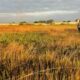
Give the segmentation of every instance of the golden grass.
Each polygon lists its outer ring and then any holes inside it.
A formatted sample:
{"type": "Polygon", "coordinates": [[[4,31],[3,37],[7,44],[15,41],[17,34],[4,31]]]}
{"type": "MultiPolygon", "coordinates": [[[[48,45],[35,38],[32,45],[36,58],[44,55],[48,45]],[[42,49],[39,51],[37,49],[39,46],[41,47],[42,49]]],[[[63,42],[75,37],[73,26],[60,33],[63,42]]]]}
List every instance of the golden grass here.
{"type": "Polygon", "coordinates": [[[44,31],[51,32],[54,31],[52,32],[57,31],[59,32],[60,30],[60,32],[68,29],[76,29],[76,25],[72,24],[74,25],[67,24],[65,25],[0,25],[0,32],[27,32],[31,31],[29,32],[34,31],[44,31]]]}
{"type": "Polygon", "coordinates": [[[0,33],[1,31],[0,38],[0,80],[80,80],[80,34],[78,31],[77,32],[76,25],[48,25],[44,26],[38,25],[15,25],[17,26],[9,25],[3,25],[5,26],[0,26],[0,33]],[[7,34],[4,34],[5,33],[7,34]]]}

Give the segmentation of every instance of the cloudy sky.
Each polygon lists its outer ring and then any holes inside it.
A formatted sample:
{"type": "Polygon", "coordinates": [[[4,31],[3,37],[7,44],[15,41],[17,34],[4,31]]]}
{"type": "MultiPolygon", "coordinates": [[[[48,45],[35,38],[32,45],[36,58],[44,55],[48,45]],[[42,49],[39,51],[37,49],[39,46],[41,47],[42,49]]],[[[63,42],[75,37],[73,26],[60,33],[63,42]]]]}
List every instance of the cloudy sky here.
{"type": "Polygon", "coordinates": [[[73,20],[77,18],[80,18],[80,0],[0,0],[0,22],[8,22],[23,21],[27,21],[42,20],[50,19],[59,20],[73,20]]]}

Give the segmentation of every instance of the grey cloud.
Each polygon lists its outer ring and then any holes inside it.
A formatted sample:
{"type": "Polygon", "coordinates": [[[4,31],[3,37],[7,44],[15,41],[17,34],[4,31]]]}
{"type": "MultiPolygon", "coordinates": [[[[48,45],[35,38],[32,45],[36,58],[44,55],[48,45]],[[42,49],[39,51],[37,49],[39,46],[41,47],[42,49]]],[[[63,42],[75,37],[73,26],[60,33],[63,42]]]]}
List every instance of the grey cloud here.
{"type": "MultiPolygon", "coordinates": [[[[46,12],[51,11],[62,10],[62,11],[66,10],[67,11],[78,11],[78,13],[74,13],[68,14],[64,13],[63,15],[57,14],[54,15],[53,13],[47,16],[48,17],[47,18],[62,19],[69,19],[67,18],[71,19],[78,18],[80,17],[80,0],[0,0],[0,13],[4,14],[3,15],[2,18],[4,18],[0,20],[0,21],[4,19],[5,19],[6,15],[5,17],[5,14],[2,13],[16,13],[14,14],[18,13],[27,13],[25,12],[30,13],[28,12],[33,13],[34,17],[33,15],[33,20],[34,18],[35,20],[38,19],[45,19],[46,17],[45,16],[41,16],[41,14],[39,18],[39,16],[34,16],[36,15],[32,12],[38,12],[41,11],[41,12],[45,11],[43,12],[48,11],[46,12]]],[[[14,16],[15,17],[11,17],[13,16],[13,14],[11,15],[6,14],[9,15],[6,17],[9,17],[9,20],[14,19],[12,20],[17,20],[21,19],[26,20],[32,20],[32,17],[31,19],[32,16],[27,16],[26,18],[26,15],[24,19],[24,16],[22,19],[22,17],[18,19],[14,16]]]]}
{"type": "Polygon", "coordinates": [[[0,3],[0,8],[1,6],[0,10],[3,10],[4,12],[7,11],[12,11],[10,12],[15,11],[15,12],[18,11],[33,11],[40,10],[44,10],[45,7],[47,7],[52,10],[53,8],[53,10],[60,9],[66,10],[65,9],[69,10],[67,9],[72,10],[77,10],[75,9],[79,10],[80,8],[79,9],[80,5],[80,0],[1,0],[0,3]]]}

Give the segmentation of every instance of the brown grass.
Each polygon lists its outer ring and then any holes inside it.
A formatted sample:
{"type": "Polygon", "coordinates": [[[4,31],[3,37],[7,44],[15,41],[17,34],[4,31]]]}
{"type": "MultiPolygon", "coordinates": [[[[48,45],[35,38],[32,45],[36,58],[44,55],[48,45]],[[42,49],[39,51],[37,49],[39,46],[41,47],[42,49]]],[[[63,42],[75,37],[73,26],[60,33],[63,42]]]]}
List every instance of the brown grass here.
{"type": "Polygon", "coordinates": [[[0,32],[3,34],[0,34],[0,80],[80,80],[80,34],[77,30],[75,25],[49,25],[45,26],[37,25],[38,26],[32,25],[24,25],[12,26],[8,26],[4,25],[6,26],[0,26],[0,32]],[[25,33],[26,32],[28,33],[25,33]],[[4,34],[5,33],[7,34],[4,34]]]}

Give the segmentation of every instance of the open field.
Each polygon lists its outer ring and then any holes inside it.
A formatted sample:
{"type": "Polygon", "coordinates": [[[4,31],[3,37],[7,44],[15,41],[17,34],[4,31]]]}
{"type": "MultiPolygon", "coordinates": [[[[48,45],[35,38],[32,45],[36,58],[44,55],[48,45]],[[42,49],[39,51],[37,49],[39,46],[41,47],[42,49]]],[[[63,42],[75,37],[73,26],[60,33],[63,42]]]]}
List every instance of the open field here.
{"type": "Polygon", "coordinates": [[[29,25],[8,25],[4,24],[6,25],[0,25],[0,32],[26,32],[39,31],[48,31],[46,32],[54,31],[52,32],[56,31],[56,30],[61,32],[62,31],[69,29],[76,29],[76,24],[70,25],[69,24],[63,25],[31,25],[33,24],[29,25]]]}
{"type": "Polygon", "coordinates": [[[0,80],[80,80],[80,34],[77,30],[76,25],[0,25],[0,80]]]}

